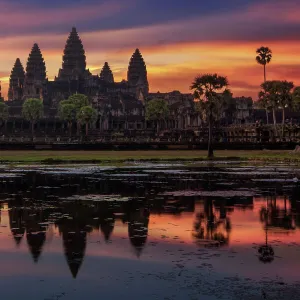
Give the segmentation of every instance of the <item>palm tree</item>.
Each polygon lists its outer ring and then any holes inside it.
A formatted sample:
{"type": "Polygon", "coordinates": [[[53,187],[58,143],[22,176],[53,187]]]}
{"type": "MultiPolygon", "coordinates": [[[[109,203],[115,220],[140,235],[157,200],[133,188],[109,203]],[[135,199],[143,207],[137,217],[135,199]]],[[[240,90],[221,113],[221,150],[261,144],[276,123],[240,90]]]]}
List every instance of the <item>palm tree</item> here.
{"type": "Polygon", "coordinates": [[[199,109],[204,111],[205,113],[209,131],[208,144],[208,158],[212,158],[214,156],[212,144],[212,127],[214,122],[220,117],[222,112],[223,112],[225,100],[224,100],[229,93],[229,91],[227,88],[229,84],[227,78],[216,74],[204,74],[196,77],[190,88],[194,91],[194,97],[199,100],[199,104],[196,107],[199,109]]]}
{"type": "Polygon", "coordinates": [[[282,135],[284,131],[285,115],[285,108],[292,106],[293,97],[291,92],[294,86],[293,82],[275,80],[273,81],[268,81],[264,82],[261,86],[262,90],[259,94],[259,96],[266,104],[271,110],[272,108],[273,115],[274,131],[277,136],[277,130],[276,111],[278,108],[282,109],[282,135]]]}
{"type": "Polygon", "coordinates": [[[43,113],[43,104],[42,100],[35,98],[30,98],[32,99],[27,99],[24,103],[22,107],[22,113],[26,120],[30,121],[31,125],[32,136],[34,136],[34,126],[37,121],[42,117],[43,113]]]}
{"type": "Polygon", "coordinates": [[[269,106],[272,111],[273,115],[274,132],[277,137],[277,128],[276,111],[278,107],[279,103],[280,86],[280,82],[278,81],[265,81],[261,86],[262,90],[259,94],[259,95],[263,95],[264,99],[264,100],[269,106]]]}
{"type": "Polygon", "coordinates": [[[271,62],[272,56],[272,51],[268,47],[264,47],[262,46],[256,50],[257,56],[256,55],[256,60],[258,64],[263,65],[264,69],[264,83],[266,80],[266,65],[271,62]]]}

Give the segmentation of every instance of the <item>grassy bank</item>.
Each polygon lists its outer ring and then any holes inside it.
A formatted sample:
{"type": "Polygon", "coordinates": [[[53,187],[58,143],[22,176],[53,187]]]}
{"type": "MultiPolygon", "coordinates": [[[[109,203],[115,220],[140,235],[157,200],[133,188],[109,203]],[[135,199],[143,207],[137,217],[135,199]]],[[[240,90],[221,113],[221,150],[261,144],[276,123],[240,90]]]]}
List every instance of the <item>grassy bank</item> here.
{"type": "MultiPolygon", "coordinates": [[[[88,163],[121,162],[137,160],[147,161],[156,161],[165,160],[169,161],[184,160],[206,160],[207,152],[195,150],[187,151],[175,151],[170,150],[166,151],[0,151],[0,163],[77,163],[88,163]]],[[[215,160],[222,160],[226,159],[231,160],[267,161],[289,161],[300,162],[300,153],[294,153],[291,151],[271,151],[266,150],[262,151],[258,150],[251,151],[227,150],[215,151],[215,160]]]]}

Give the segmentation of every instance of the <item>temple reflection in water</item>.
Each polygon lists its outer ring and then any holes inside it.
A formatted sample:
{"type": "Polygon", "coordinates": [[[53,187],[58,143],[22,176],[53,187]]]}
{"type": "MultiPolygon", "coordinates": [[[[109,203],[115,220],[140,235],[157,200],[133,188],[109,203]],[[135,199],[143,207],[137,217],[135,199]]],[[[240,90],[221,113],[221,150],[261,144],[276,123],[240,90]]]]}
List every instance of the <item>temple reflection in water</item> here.
{"type": "Polygon", "coordinates": [[[184,180],[179,180],[179,176],[156,173],[145,176],[136,172],[121,174],[112,170],[101,177],[56,174],[33,172],[25,172],[20,175],[4,178],[0,182],[0,199],[2,203],[2,214],[7,213],[9,227],[17,249],[26,242],[34,263],[38,263],[47,243],[51,243],[54,233],[61,239],[65,258],[73,277],[76,278],[89,248],[90,236],[98,236],[99,247],[113,246],[117,239],[125,239],[132,249],[132,255],[140,259],[148,243],[159,237],[167,237],[169,233],[157,233],[157,228],[181,221],[186,228],[176,227],[173,232],[184,242],[198,245],[200,247],[225,247],[233,244],[232,235],[242,237],[250,233],[246,238],[255,241],[257,232],[248,227],[240,228],[234,225],[243,218],[250,228],[253,221],[259,224],[260,232],[265,232],[266,241],[259,250],[260,260],[264,262],[271,262],[274,258],[274,248],[270,250],[268,236],[288,235],[300,228],[299,186],[295,186],[287,193],[277,185],[276,193],[272,186],[261,185],[261,196],[224,196],[179,195],[163,192],[175,190],[206,190],[213,191],[221,188],[218,181],[208,175],[201,175],[201,181],[198,174],[184,176],[184,180]],[[107,201],[102,201],[104,195],[107,201]]]}

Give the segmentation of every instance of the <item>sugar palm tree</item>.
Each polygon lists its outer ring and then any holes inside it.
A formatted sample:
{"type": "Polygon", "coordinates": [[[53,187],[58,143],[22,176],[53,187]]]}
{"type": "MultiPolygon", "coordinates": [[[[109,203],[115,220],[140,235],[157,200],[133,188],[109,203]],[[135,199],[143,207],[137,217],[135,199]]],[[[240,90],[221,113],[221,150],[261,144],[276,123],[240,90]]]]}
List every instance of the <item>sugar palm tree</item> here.
{"type": "Polygon", "coordinates": [[[264,47],[262,46],[256,50],[257,56],[256,55],[256,60],[258,64],[263,65],[264,69],[264,81],[266,81],[266,65],[271,62],[272,56],[272,51],[268,47],[264,47]]]}
{"type": "Polygon", "coordinates": [[[194,91],[194,97],[199,100],[199,104],[195,107],[198,108],[205,113],[209,131],[208,144],[208,157],[211,158],[214,156],[212,144],[212,130],[213,124],[221,114],[223,111],[225,103],[225,97],[230,93],[227,88],[229,84],[227,78],[216,74],[205,74],[196,77],[190,88],[194,91]]]}
{"type": "Polygon", "coordinates": [[[272,111],[273,116],[274,132],[277,137],[277,129],[276,110],[278,109],[281,86],[281,82],[279,81],[267,81],[260,85],[262,90],[259,94],[259,95],[263,95],[263,96],[265,100],[264,100],[269,106],[272,111]]]}
{"type": "Polygon", "coordinates": [[[285,115],[285,107],[291,107],[293,99],[291,90],[295,87],[294,86],[293,82],[275,80],[273,81],[268,81],[264,82],[261,86],[262,90],[259,94],[259,96],[273,112],[274,131],[277,136],[277,127],[276,114],[276,110],[281,109],[282,111],[282,135],[284,131],[285,115]]]}

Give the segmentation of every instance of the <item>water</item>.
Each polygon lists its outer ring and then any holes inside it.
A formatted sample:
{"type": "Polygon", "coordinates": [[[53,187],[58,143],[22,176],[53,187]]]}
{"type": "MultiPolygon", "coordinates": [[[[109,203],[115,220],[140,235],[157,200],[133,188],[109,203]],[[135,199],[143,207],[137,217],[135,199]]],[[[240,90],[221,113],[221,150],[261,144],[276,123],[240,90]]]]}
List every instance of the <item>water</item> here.
{"type": "Polygon", "coordinates": [[[300,168],[280,165],[265,166],[235,165],[224,162],[218,165],[196,164],[184,165],[180,163],[174,164],[139,164],[120,167],[99,167],[91,165],[63,166],[0,166],[0,190],[1,212],[0,243],[0,299],[117,299],[121,297],[125,299],[300,299],[300,183],[300,168]]]}

